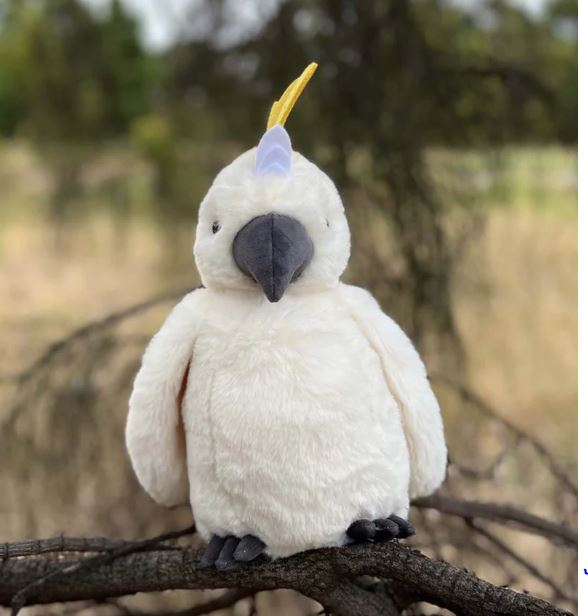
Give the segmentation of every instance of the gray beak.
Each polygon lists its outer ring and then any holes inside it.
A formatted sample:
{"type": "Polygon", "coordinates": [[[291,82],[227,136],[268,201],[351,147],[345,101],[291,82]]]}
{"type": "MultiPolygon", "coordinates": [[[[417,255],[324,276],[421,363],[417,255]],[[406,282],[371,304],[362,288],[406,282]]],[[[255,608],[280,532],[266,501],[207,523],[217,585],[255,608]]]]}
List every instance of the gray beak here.
{"type": "Polygon", "coordinates": [[[232,246],[233,257],[240,270],[260,284],[269,302],[276,302],[280,300],[289,284],[300,276],[313,257],[314,249],[313,244],[303,225],[295,219],[287,216],[272,213],[254,218],[237,233],[232,246]]]}

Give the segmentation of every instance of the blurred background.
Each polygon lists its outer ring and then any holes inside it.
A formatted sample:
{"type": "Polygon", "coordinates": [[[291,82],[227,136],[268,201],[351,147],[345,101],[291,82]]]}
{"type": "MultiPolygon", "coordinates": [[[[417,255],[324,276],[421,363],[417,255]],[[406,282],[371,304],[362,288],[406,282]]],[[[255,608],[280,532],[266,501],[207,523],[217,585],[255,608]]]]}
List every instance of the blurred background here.
{"type": "MultiPolygon", "coordinates": [[[[123,432],[128,394],[144,347],[176,300],[199,283],[191,251],[198,206],[216,173],[242,151],[258,143],[271,104],[311,60],[320,66],[287,124],[295,148],[321,166],[339,185],[352,227],[353,251],[345,280],[369,288],[412,337],[424,355],[443,408],[452,462],[444,492],[467,499],[510,503],[555,521],[576,527],[577,307],[577,5],[572,0],[265,0],[0,0],[0,435],[0,538],[7,540],[64,533],[134,538],[190,523],[190,511],[158,508],[137,486],[124,451],[123,432]]],[[[413,511],[419,532],[412,542],[430,554],[471,569],[495,583],[524,588],[571,609],[575,603],[576,552],[549,540],[501,528],[498,536],[514,554],[505,553],[492,539],[492,523],[480,530],[434,511],[413,511]]],[[[103,615],[133,608],[156,611],[191,605],[202,593],[173,593],[84,608],[103,615]]],[[[256,600],[258,614],[311,614],[320,608],[288,593],[265,593],[256,600]]],[[[239,603],[235,613],[250,614],[250,600],[239,603]]]]}

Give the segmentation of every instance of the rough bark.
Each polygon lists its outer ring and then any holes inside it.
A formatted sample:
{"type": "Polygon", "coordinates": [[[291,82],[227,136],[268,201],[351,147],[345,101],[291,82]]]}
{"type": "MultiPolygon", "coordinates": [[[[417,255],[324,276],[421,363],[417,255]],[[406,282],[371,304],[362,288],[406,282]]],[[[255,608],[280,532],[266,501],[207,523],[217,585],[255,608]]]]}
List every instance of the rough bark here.
{"type": "Polygon", "coordinates": [[[137,593],[175,589],[204,589],[239,588],[257,591],[285,588],[294,589],[324,605],[326,609],[340,616],[396,616],[399,611],[392,598],[396,593],[381,593],[381,587],[368,588],[356,582],[362,575],[386,579],[399,595],[411,597],[411,602],[425,601],[448,609],[461,616],[561,616],[570,614],[540,599],[502,587],[497,587],[447,563],[430,559],[417,551],[397,542],[311,551],[276,561],[243,567],[227,572],[200,569],[198,565],[199,554],[195,549],[142,551],[121,556],[111,561],[68,574],[55,573],[88,558],[70,556],[56,560],[39,557],[5,559],[0,565],[0,605],[10,606],[17,592],[41,578],[51,576],[50,583],[38,585],[27,599],[29,604],[85,600],[98,600],[137,593]]]}

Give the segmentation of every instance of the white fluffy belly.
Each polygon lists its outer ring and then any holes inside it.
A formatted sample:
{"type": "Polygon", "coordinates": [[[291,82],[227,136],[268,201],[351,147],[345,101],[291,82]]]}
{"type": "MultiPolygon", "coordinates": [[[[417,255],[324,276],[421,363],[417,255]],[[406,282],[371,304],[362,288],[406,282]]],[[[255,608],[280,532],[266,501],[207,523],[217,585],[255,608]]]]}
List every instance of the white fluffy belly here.
{"type": "Polygon", "coordinates": [[[203,534],[255,534],[265,542],[273,556],[281,556],[317,546],[343,544],[347,526],[356,519],[385,517],[394,512],[405,517],[408,506],[409,459],[398,410],[386,386],[377,357],[351,321],[310,325],[291,318],[287,326],[267,330],[249,323],[247,329],[225,332],[212,329],[197,342],[184,409],[192,503],[197,525],[203,534]]]}

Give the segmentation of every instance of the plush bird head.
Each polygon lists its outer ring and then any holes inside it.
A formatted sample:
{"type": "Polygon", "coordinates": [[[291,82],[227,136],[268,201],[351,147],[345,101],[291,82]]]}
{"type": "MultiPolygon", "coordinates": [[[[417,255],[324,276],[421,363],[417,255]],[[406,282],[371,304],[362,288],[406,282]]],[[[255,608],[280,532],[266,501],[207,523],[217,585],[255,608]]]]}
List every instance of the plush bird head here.
{"type": "Polygon", "coordinates": [[[318,65],[312,63],[286,90],[280,99],[272,106],[266,130],[257,147],[242,154],[219,173],[200,206],[194,253],[203,284],[210,289],[250,290],[264,293],[269,302],[277,302],[287,293],[300,293],[324,290],[336,285],[348,262],[350,249],[350,234],[342,203],[336,188],[326,174],[300,154],[292,150],[291,141],[284,124],[294,104],[318,65]]]}

